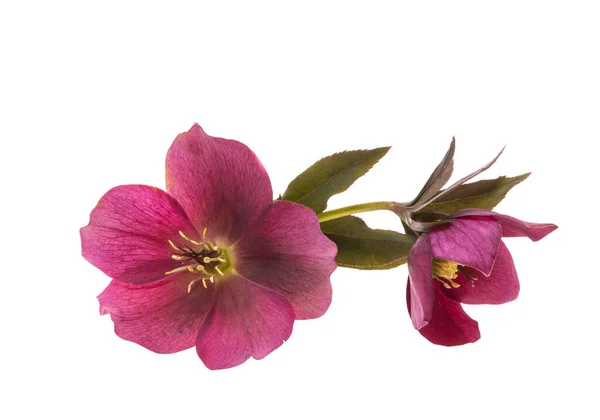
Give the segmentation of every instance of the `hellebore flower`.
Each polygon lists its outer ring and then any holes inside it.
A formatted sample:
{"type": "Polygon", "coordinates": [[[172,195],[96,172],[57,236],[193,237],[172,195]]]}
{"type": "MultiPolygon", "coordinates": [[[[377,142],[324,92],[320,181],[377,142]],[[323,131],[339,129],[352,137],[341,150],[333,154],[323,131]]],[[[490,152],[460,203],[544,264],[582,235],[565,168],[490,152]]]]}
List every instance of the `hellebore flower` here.
{"type": "Polygon", "coordinates": [[[519,292],[519,281],[511,255],[501,238],[505,237],[526,236],[536,242],[556,229],[555,224],[540,224],[523,222],[512,217],[481,209],[465,209],[449,216],[449,223],[439,225],[422,234],[411,249],[408,256],[409,281],[407,287],[407,305],[414,327],[426,338],[433,343],[448,346],[459,345],[477,341],[480,337],[478,323],[467,315],[460,304],[500,304],[516,299],[519,292]]]}
{"type": "Polygon", "coordinates": [[[302,205],[285,201],[273,201],[272,188],[267,173],[254,153],[240,142],[208,136],[197,123],[188,132],[180,134],[169,149],[166,160],[166,192],[150,186],[128,185],[113,188],[103,196],[91,214],[89,225],[81,229],[82,253],[86,259],[114,279],[98,297],[102,314],[111,314],[117,336],[159,353],[173,353],[195,346],[202,361],[211,369],[229,368],[241,364],[250,357],[261,359],[280,346],[291,334],[294,320],[320,317],[329,308],[332,294],[330,276],[335,268],[336,245],[322,234],[316,214],[302,205]]]}

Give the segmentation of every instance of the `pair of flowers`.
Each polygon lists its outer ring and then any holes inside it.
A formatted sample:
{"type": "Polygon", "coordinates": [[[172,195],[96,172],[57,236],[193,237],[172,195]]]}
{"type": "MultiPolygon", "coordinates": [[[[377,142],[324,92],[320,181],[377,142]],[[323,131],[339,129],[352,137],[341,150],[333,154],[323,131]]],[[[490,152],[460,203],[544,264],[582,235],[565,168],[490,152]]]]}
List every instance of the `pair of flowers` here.
{"type": "MultiPolygon", "coordinates": [[[[322,233],[317,216],[309,207],[283,200],[273,201],[272,188],[267,173],[256,156],[243,143],[208,136],[197,124],[178,136],[168,152],[166,162],[166,192],[150,186],[128,185],[114,188],[106,193],[92,212],[89,225],[81,229],[83,257],[114,279],[99,296],[101,314],[110,314],[117,335],[159,353],[173,353],[195,346],[198,354],[207,367],[214,369],[233,367],[252,357],[260,360],[289,338],[295,320],[318,318],[329,308],[332,294],[330,276],[336,267],[337,246],[322,233]]],[[[536,241],[557,228],[553,225],[530,224],[484,210],[466,210],[450,216],[449,220],[420,235],[408,255],[409,283],[407,296],[409,311],[415,327],[432,342],[447,345],[463,344],[479,339],[478,325],[461,310],[460,303],[500,303],[514,299],[518,292],[518,279],[509,253],[501,240],[501,236],[528,236],[536,241]]]]}

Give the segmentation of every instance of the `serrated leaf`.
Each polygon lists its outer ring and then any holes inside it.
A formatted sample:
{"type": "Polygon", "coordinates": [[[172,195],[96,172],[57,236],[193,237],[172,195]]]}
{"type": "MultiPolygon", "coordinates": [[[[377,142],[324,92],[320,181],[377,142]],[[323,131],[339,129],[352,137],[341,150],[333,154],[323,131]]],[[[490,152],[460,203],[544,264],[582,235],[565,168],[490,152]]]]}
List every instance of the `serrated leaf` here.
{"type": "Polygon", "coordinates": [[[294,179],[288,186],[281,199],[295,202],[305,205],[313,210],[318,214],[326,209],[329,198],[346,190],[359,178],[367,173],[388,151],[389,147],[376,148],[378,149],[366,150],[346,151],[322,158],[294,179]]]}
{"type": "Polygon", "coordinates": [[[348,216],[341,218],[321,223],[321,228],[324,234],[338,246],[338,253],[336,259],[338,266],[368,270],[381,270],[396,267],[406,262],[409,251],[415,240],[414,238],[395,231],[375,229],[369,228],[362,219],[354,216],[348,216]]]}
{"type": "Polygon", "coordinates": [[[502,201],[510,189],[524,180],[531,174],[527,173],[514,177],[510,177],[502,176],[496,179],[490,180],[483,180],[462,185],[430,204],[418,213],[433,211],[441,211],[449,214],[467,208],[479,208],[488,210],[492,210],[496,205],[502,201]]]}

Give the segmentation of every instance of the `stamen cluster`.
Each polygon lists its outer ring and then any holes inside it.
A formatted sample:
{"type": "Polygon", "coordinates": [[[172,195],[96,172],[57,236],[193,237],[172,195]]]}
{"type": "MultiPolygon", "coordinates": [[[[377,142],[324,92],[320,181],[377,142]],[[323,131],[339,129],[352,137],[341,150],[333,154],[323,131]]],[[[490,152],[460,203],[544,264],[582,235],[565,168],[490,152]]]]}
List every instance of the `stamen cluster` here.
{"type": "Polygon", "coordinates": [[[190,293],[193,285],[197,282],[202,281],[204,288],[207,288],[207,280],[211,283],[215,282],[215,275],[224,276],[223,270],[227,261],[225,257],[225,253],[213,242],[206,238],[207,228],[205,228],[202,235],[202,241],[197,241],[190,238],[181,231],[178,232],[182,239],[189,243],[179,246],[175,244],[172,240],[167,240],[170,245],[177,253],[170,254],[172,259],[182,262],[182,266],[167,272],[164,274],[168,275],[187,270],[193,273],[201,273],[204,275],[193,280],[188,284],[188,293],[190,293]]]}

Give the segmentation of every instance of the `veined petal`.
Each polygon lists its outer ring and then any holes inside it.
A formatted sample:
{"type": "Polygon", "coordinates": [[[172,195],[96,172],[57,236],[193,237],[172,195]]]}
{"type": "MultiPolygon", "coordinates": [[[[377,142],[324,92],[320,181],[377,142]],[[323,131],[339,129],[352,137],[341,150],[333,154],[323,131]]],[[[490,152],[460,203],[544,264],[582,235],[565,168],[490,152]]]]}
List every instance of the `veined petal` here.
{"type": "Polygon", "coordinates": [[[171,276],[159,282],[142,286],[128,284],[113,280],[105,290],[98,296],[101,314],[110,314],[114,323],[115,333],[123,339],[134,342],[157,353],[173,353],[193,347],[199,330],[212,305],[214,297],[214,287],[205,288],[197,284],[188,292],[188,285],[197,275],[186,272],[171,276]]]}
{"type": "MultiPolygon", "coordinates": [[[[434,286],[435,296],[432,316],[428,324],[421,328],[419,332],[432,343],[445,346],[453,346],[476,342],[480,337],[478,323],[467,315],[462,308],[460,303],[450,299],[446,298],[441,290],[442,286],[434,286]]],[[[411,299],[410,292],[407,288],[407,299],[408,307],[411,308],[411,299]]]]}
{"type": "Polygon", "coordinates": [[[292,306],[284,296],[272,290],[250,281],[241,276],[233,276],[218,282],[217,300],[198,333],[196,345],[198,355],[209,369],[222,369],[237,366],[252,356],[256,359],[261,359],[283,344],[291,336],[294,319],[294,312],[292,306]]]}
{"type": "Polygon", "coordinates": [[[190,223],[184,211],[175,199],[162,190],[153,187],[141,185],[126,185],[113,188],[102,197],[90,215],[90,223],[85,227],[81,228],[82,254],[88,261],[116,280],[136,284],[145,284],[165,278],[165,272],[172,270],[179,265],[171,257],[172,249],[167,240],[179,238],[178,231],[183,231],[191,235],[195,235],[195,230],[190,223]]]}
{"type": "Polygon", "coordinates": [[[461,287],[441,290],[448,297],[459,302],[470,304],[500,304],[515,300],[518,296],[520,287],[518,277],[511,254],[505,244],[501,241],[496,260],[491,275],[487,277],[471,268],[463,267],[458,271],[458,277],[454,280],[461,287]]]}
{"type": "Polygon", "coordinates": [[[491,273],[498,250],[502,232],[500,226],[496,220],[490,217],[477,217],[475,218],[454,218],[451,223],[436,228],[428,233],[430,240],[432,253],[434,257],[451,261],[475,268],[486,275],[491,273]]]}
{"type": "Polygon", "coordinates": [[[538,241],[546,236],[558,228],[557,225],[549,223],[535,223],[525,222],[510,216],[497,213],[492,211],[477,209],[465,209],[452,215],[452,217],[479,216],[490,216],[495,218],[502,225],[502,237],[517,237],[524,236],[534,241],[538,241]]]}
{"type": "Polygon", "coordinates": [[[287,298],[294,308],[296,319],[307,319],[319,317],[327,310],[331,302],[332,293],[330,277],[336,266],[335,257],[337,253],[337,246],[322,233],[316,214],[308,208],[298,204],[286,201],[275,201],[248,230],[242,239],[234,246],[235,264],[236,271],[249,280],[275,290],[287,298]]]}
{"type": "Polygon", "coordinates": [[[222,244],[231,245],[240,237],[253,220],[257,218],[273,200],[272,187],[266,171],[254,153],[242,143],[236,141],[213,137],[206,134],[199,125],[195,124],[188,132],[178,135],[168,152],[166,160],[166,179],[167,191],[177,199],[199,231],[207,227],[210,238],[222,244]]]}
{"type": "Polygon", "coordinates": [[[408,301],[408,307],[412,322],[415,328],[419,329],[426,325],[430,320],[432,315],[434,300],[434,281],[432,277],[432,257],[429,239],[427,234],[423,234],[415,243],[409,251],[407,263],[408,264],[409,278],[407,288],[407,294],[411,297],[408,301]]]}

